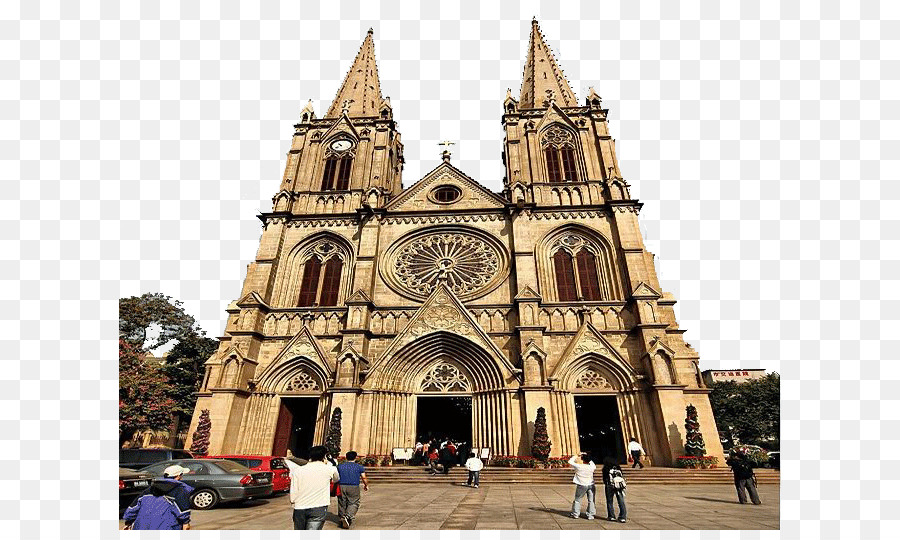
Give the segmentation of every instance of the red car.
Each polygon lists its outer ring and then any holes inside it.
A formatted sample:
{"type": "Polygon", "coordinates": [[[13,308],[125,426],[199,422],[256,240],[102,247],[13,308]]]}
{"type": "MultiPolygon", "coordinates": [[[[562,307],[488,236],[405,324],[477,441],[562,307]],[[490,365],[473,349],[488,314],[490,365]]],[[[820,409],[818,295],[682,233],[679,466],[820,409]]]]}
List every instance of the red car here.
{"type": "Polygon", "coordinates": [[[254,471],[268,471],[273,473],[273,492],[289,491],[290,487],[290,481],[289,470],[282,457],[270,456],[244,455],[218,455],[216,456],[204,456],[210,459],[227,459],[238,463],[245,466],[254,471]]]}

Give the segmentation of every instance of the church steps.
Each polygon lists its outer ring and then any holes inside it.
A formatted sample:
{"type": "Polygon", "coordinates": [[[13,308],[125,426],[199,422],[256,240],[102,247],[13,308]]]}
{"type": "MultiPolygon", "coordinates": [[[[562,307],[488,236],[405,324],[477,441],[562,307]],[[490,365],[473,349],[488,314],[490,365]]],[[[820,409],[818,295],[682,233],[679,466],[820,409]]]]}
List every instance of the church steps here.
{"type": "MultiPolygon", "coordinates": [[[[629,484],[730,484],[734,481],[730,470],[726,468],[699,470],[656,467],[647,467],[643,469],[624,469],[625,477],[629,484]]],[[[498,483],[526,483],[559,484],[571,483],[573,472],[569,469],[535,469],[496,467],[486,467],[482,473],[483,482],[498,483]]],[[[423,467],[395,466],[367,468],[367,475],[373,482],[396,483],[443,482],[460,483],[466,481],[467,473],[462,467],[453,468],[448,476],[440,475],[430,476],[423,467]]],[[[778,484],[780,479],[779,471],[768,469],[760,469],[755,472],[760,484],[778,484]]],[[[598,483],[602,482],[598,471],[595,477],[598,483]]]]}

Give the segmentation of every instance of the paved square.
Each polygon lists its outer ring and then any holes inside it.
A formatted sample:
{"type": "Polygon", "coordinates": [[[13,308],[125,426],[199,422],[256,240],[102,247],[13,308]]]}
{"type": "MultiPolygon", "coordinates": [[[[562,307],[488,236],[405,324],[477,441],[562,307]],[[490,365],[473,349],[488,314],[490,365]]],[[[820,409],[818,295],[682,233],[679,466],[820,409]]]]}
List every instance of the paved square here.
{"type": "MultiPolygon", "coordinates": [[[[574,488],[572,484],[484,484],[478,490],[464,486],[423,482],[419,484],[395,484],[375,485],[365,494],[353,529],[576,529],[779,529],[779,485],[759,485],[762,506],[740,505],[731,485],[631,485],[627,491],[628,522],[624,524],[599,519],[592,521],[568,517],[574,488]]],[[[283,494],[271,498],[234,505],[226,505],[210,511],[193,511],[194,529],[292,529],[291,512],[288,496],[283,494]]],[[[324,530],[338,529],[336,500],[332,499],[324,530]]],[[[599,518],[605,518],[605,501],[601,488],[597,501],[599,518]]]]}

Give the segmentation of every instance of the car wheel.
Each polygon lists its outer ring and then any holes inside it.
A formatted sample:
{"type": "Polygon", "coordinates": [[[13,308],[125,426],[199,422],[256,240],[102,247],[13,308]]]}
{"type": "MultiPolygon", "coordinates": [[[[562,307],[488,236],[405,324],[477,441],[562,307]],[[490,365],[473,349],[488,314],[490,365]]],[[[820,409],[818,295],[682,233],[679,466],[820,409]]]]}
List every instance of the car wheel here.
{"type": "Polygon", "coordinates": [[[195,509],[206,510],[213,508],[218,502],[218,497],[214,490],[208,489],[202,489],[195,492],[191,495],[191,502],[195,509]]]}

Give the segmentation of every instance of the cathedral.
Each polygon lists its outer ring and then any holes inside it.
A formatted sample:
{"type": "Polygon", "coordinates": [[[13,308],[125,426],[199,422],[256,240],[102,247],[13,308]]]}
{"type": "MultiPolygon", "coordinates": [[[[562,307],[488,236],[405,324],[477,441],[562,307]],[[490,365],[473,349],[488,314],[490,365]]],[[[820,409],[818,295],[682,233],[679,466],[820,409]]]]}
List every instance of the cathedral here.
{"type": "Polygon", "coordinates": [[[295,126],[283,176],[270,212],[263,213],[260,244],[237,299],[227,307],[227,324],[217,352],[209,358],[188,437],[196,430],[201,411],[208,408],[212,425],[209,454],[304,455],[311,445],[323,443],[334,413],[339,408],[343,450],[383,456],[427,438],[449,437],[494,455],[529,455],[538,411],[544,409],[553,457],[587,450],[625,462],[627,442],[633,437],[642,443],[652,465],[669,467],[684,450],[686,405],[695,405],[708,455],[723,456],[696,350],[686,343],[674,315],[672,294],[661,291],[652,256],[644,247],[638,221],[640,207],[620,171],[600,96],[592,89],[580,105],[539,28],[533,20],[518,100],[509,92],[497,109],[503,132],[504,190],[495,194],[452,164],[448,149],[434,169],[408,187],[403,188],[404,149],[389,99],[382,96],[371,29],[330,106],[320,118],[308,103],[295,126]]]}

